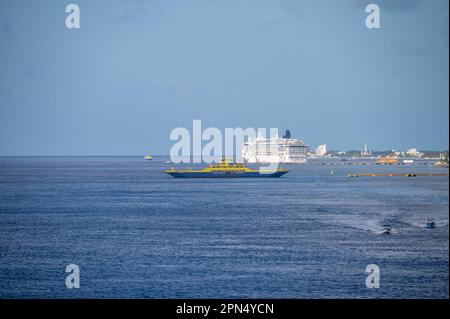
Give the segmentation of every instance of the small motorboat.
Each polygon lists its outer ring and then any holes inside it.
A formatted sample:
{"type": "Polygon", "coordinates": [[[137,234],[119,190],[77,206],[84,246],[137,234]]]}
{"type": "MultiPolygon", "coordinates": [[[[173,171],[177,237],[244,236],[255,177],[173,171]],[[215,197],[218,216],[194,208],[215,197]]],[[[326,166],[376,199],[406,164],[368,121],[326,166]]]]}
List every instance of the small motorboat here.
{"type": "Polygon", "coordinates": [[[427,218],[426,220],[425,227],[428,228],[435,228],[435,222],[433,218],[427,218]]]}
{"type": "Polygon", "coordinates": [[[391,233],[391,229],[388,227],[384,227],[381,232],[382,235],[390,235],[391,233]]]}

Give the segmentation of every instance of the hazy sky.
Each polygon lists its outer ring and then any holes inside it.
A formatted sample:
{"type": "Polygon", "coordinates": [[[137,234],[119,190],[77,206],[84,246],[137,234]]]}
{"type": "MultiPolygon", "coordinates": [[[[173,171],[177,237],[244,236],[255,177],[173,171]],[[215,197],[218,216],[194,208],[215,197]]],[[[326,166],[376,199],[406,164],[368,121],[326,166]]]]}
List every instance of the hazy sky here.
{"type": "Polygon", "coordinates": [[[366,142],[371,149],[448,149],[449,115],[449,47],[448,0],[325,0],[288,0],[120,1],[104,0],[42,1],[0,0],[0,155],[87,155],[168,154],[173,143],[169,139],[170,131],[177,126],[191,128],[193,119],[201,119],[204,127],[267,127],[290,128],[293,136],[302,138],[313,147],[325,142],[329,149],[361,149],[366,142]],[[381,7],[381,29],[365,28],[365,5],[376,2],[381,7]],[[70,2],[78,4],[81,10],[81,29],[67,30],[65,7],[70,2]]]}

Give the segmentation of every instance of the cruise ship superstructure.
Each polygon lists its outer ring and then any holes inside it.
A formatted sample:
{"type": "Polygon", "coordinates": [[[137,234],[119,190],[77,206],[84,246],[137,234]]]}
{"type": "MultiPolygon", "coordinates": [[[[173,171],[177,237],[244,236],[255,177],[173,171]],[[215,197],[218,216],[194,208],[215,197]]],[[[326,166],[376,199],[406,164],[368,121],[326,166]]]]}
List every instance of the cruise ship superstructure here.
{"type": "Polygon", "coordinates": [[[244,144],[242,148],[242,156],[247,163],[290,163],[297,164],[306,163],[306,159],[308,147],[302,140],[291,138],[290,130],[286,130],[282,138],[278,137],[266,138],[259,136],[255,139],[250,139],[246,142],[244,144]]]}

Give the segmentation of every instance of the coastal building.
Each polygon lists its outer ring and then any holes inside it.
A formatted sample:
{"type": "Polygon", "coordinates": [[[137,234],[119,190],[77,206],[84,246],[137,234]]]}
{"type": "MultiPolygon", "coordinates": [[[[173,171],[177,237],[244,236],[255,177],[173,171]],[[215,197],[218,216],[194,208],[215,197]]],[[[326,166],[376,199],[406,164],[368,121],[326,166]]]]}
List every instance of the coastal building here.
{"type": "Polygon", "coordinates": [[[363,150],[362,152],[361,150],[361,156],[363,157],[367,157],[372,155],[371,151],[368,150],[368,146],[369,145],[365,144],[363,150]]]}
{"type": "Polygon", "coordinates": [[[242,150],[242,156],[247,163],[305,163],[308,150],[308,146],[300,139],[291,138],[291,134],[289,130],[286,130],[281,138],[277,136],[270,138],[265,138],[260,135],[255,139],[249,138],[247,142],[244,143],[242,150]]]}
{"type": "Polygon", "coordinates": [[[327,152],[326,148],[326,144],[321,144],[323,145],[319,145],[315,150],[315,155],[319,157],[325,156],[325,155],[327,152]]]}

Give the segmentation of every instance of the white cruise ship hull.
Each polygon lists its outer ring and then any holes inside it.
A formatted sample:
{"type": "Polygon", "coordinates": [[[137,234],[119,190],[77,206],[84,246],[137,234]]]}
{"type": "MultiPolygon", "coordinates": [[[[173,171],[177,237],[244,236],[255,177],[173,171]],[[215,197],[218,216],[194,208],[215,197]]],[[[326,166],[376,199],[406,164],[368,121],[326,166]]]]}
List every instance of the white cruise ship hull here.
{"type": "Polygon", "coordinates": [[[246,163],[253,164],[268,164],[272,163],[289,164],[305,164],[307,161],[307,157],[291,158],[267,157],[263,157],[257,158],[253,156],[244,156],[244,159],[246,163]]]}

